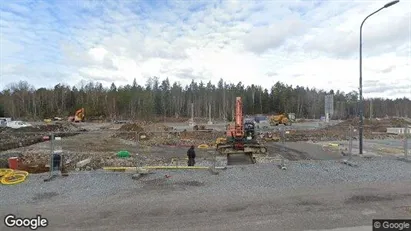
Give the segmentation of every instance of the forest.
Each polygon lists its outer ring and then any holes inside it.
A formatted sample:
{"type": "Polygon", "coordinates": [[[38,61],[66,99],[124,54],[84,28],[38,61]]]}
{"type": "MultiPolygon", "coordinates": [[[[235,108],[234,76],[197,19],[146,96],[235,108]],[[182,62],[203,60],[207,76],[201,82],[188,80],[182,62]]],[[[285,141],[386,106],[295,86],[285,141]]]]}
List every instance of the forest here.
{"type": "MultiPolygon", "coordinates": [[[[93,82],[84,83],[77,87],[59,84],[50,89],[44,88],[36,89],[25,81],[21,81],[10,85],[0,93],[0,117],[5,116],[17,119],[27,119],[34,120],[57,117],[66,117],[74,114],[77,109],[85,108],[86,118],[101,118],[114,120],[129,119],[150,120],[155,118],[184,117],[191,117],[191,103],[194,103],[194,117],[208,117],[210,107],[212,119],[226,119],[231,120],[233,116],[236,96],[242,96],[244,113],[249,115],[260,114],[295,113],[297,118],[317,119],[324,115],[324,103],[326,94],[334,94],[334,119],[345,119],[358,116],[358,93],[353,91],[346,93],[338,91],[327,92],[320,89],[312,89],[302,86],[291,86],[278,81],[268,89],[256,85],[246,86],[240,82],[236,84],[227,83],[222,79],[216,84],[192,81],[189,85],[183,86],[177,82],[171,83],[168,78],[162,79],[153,76],[145,83],[138,84],[135,78],[131,84],[123,86],[116,86],[113,82],[109,88],[104,88],[101,83],[93,82]]],[[[376,99],[366,99],[364,105],[364,113],[365,117],[379,118],[389,116],[411,117],[411,99],[404,98],[392,100],[388,99],[374,98],[376,99]]]]}

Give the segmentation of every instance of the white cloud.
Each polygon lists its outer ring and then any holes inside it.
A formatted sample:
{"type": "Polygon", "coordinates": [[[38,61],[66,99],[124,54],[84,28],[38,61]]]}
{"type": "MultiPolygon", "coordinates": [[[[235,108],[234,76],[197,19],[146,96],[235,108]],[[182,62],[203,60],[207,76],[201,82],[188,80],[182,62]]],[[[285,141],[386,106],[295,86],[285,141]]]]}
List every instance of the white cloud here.
{"type": "Polygon", "coordinates": [[[277,48],[282,45],[286,40],[291,38],[294,36],[301,35],[308,27],[299,19],[286,19],[284,20],[278,21],[268,26],[255,27],[251,31],[244,39],[244,43],[247,49],[254,52],[258,54],[262,53],[272,48],[277,48]]]}
{"type": "MultiPolygon", "coordinates": [[[[30,4],[8,2],[0,6],[0,88],[21,78],[38,87],[49,86],[62,82],[73,85],[82,80],[101,81],[106,87],[113,82],[117,84],[130,84],[135,77],[139,84],[144,84],[149,76],[156,76],[187,84],[193,79],[216,83],[220,78],[233,83],[240,81],[247,85],[254,83],[267,87],[279,81],[294,85],[313,87],[320,89],[350,91],[358,89],[359,66],[358,56],[359,28],[363,18],[384,5],[385,1],[225,1],[198,1],[194,2],[172,1],[163,4],[153,1],[119,1],[102,3],[97,1],[59,1],[57,5],[50,2],[37,2],[30,4]]],[[[381,96],[386,97],[411,97],[411,1],[402,1],[396,5],[383,10],[366,21],[363,30],[363,80],[365,97],[381,96]]]]}

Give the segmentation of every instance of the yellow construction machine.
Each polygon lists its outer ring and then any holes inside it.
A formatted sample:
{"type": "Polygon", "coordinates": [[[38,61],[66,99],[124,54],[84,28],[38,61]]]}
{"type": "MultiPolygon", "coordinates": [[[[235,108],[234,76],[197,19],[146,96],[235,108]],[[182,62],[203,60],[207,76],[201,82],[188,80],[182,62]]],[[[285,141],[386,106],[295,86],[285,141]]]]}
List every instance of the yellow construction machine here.
{"type": "Polygon", "coordinates": [[[85,112],[84,108],[80,108],[82,109],[77,110],[74,116],[70,116],[68,119],[69,122],[84,122],[85,116],[85,112]]]}
{"type": "Polygon", "coordinates": [[[274,115],[269,117],[269,119],[270,125],[274,126],[278,126],[280,124],[284,124],[286,126],[291,126],[292,123],[288,116],[289,115],[282,113],[284,114],[274,115]]]}

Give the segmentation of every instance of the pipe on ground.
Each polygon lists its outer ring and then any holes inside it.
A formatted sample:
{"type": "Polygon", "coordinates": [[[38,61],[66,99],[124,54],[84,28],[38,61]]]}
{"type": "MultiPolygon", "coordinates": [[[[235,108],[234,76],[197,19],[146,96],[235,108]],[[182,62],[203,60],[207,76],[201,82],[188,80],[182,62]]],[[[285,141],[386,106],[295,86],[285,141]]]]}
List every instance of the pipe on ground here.
{"type": "Polygon", "coordinates": [[[145,169],[208,169],[211,167],[197,166],[146,166],[141,168],[145,169]]]}
{"type": "MultiPolygon", "coordinates": [[[[185,169],[202,170],[206,170],[210,169],[210,167],[200,166],[144,166],[146,167],[141,167],[141,169],[185,169]]],[[[104,170],[136,170],[136,167],[103,167],[104,170]]],[[[215,167],[215,169],[225,169],[225,167],[215,167]]]]}

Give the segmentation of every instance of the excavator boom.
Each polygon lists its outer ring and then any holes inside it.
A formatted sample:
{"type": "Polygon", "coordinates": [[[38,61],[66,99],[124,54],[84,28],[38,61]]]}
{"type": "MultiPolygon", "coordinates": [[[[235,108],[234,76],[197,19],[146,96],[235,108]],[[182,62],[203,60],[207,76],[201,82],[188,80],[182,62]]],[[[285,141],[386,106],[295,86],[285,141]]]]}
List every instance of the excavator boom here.
{"type": "Polygon", "coordinates": [[[75,122],[79,122],[84,120],[84,108],[80,108],[82,109],[77,110],[75,114],[75,122]]]}
{"type": "Polygon", "coordinates": [[[242,101],[241,97],[236,97],[236,102],[235,121],[235,137],[240,137],[241,139],[244,135],[244,122],[242,105],[242,101]]]}
{"type": "Polygon", "coordinates": [[[73,122],[80,122],[84,121],[85,114],[84,111],[85,111],[84,108],[81,108],[76,111],[74,116],[70,116],[68,119],[68,121],[73,122]]]}

